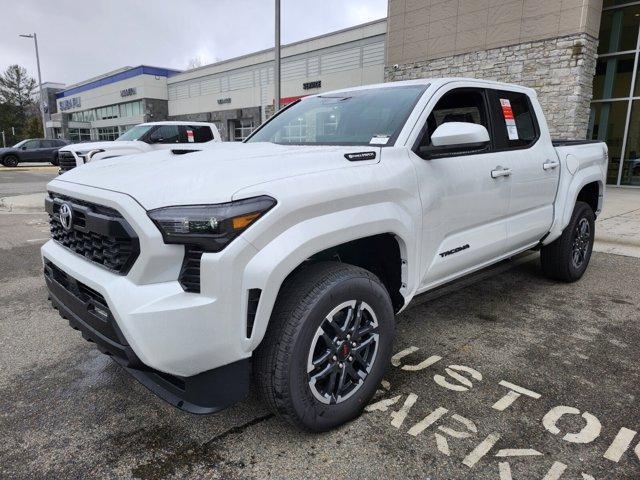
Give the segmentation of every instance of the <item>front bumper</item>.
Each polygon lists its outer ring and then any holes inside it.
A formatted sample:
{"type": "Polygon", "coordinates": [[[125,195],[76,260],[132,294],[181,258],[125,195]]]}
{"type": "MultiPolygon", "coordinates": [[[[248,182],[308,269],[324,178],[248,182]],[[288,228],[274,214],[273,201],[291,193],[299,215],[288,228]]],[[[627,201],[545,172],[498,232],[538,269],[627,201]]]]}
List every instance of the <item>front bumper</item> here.
{"type": "Polygon", "coordinates": [[[243,275],[246,264],[255,254],[255,248],[239,238],[222,252],[204,254],[201,263],[207,273],[201,280],[201,294],[185,292],[178,279],[185,252],[183,245],[165,245],[160,232],[140,204],[128,195],[54,179],[47,187],[54,193],[114,209],[121,214],[139,238],[140,253],[128,272],[121,275],[51,240],[41,248],[43,265],[50,264],[72,280],[95,292],[101,299],[97,313],[94,305],[86,304],[87,298],[74,299],[73,290],[65,292],[51,278],[47,281],[53,303],[71,323],[105,352],[109,353],[142,382],[171,403],[191,411],[214,411],[227,403],[244,395],[248,381],[249,360],[255,347],[247,334],[247,292],[252,286],[243,286],[243,275]],[[221,386],[220,391],[228,391],[223,399],[208,388],[208,384],[221,386]],[[95,316],[104,317],[105,308],[109,312],[108,329],[95,316]],[[195,399],[213,397],[215,405],[207,406],[205,401],[195,399]],[[190,392],[201,392],[189,401],[190,392]],[[175,389],[176,384],[185,388],[175,389]]]}
{"type": "Polygon", "coordinates": [[[58,310],[61,316],[69,321],[71,327],[80,331],[85,339],[96,344],[100,351],[110,356],[140,382],[164,400],[181,409],[193,413],[200,414],[213,413],[228,407],[245,397],[248,391],[250,366],[248,358],[188,377],[172,375],[151,368],[142,362],[128,343],[118,326],[103,296],[86,285],[67,274],[49,261],[44,261],[44,272],[50,300],[54,308],[58,310]]]}

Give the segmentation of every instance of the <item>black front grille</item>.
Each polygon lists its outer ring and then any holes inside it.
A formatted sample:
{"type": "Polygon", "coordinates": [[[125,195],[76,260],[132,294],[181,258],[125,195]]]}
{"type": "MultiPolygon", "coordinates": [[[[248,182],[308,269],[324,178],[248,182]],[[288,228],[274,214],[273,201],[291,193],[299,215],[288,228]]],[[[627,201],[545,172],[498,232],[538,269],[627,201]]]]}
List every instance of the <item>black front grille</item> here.
{"type": "Polygon", "coordinates": [[[139,242],[135,233],[126,220],[114,209],[56,194],[50,194],[45,201],[45,206],[50,218],[50,228],[52,238],[61,245],[93,262],[99,264],[112,271],[122,274],[127,273],[139,255],[139,242]],[[63,204],[68,205],[72,212],[72,220],[70,228],[64,228],[60,220],[60,209],[63,204]]]}
{"type": "Polygon", "coordinates": [[[192,245],[185,245],[185,254],[181,270],[179,277],[179,281],[183,289],[188,292],[200,293],[200,270],[201,258],[204,250],[200,247],[192,245]]]}
{"type": "Polygon", "coordinates": [[[76,162],[75,158],[71,152],[67,151],[59,151],[58,156],[59,166],[60,172],[65,172],[70,170],[76,167],[76,162]]]}

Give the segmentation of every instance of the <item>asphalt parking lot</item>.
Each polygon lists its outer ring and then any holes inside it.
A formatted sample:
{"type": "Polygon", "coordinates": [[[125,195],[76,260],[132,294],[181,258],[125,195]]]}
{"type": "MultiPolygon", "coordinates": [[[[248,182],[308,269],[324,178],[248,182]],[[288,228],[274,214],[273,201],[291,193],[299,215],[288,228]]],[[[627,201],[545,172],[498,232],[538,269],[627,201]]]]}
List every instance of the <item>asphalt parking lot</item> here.
{"type": "Polygon", "coordinates": [[[394,361],[376,399],[359,419],[331,433],[313,435],[300,433],[269,413],[254,395],[219,415],[202,417],[180,412],[155,397],[71,329],[47,303],[38,251],[48,232],[44,213],[0,213],[0,339],[0,405],[0,478],[360,478],[473,479],[639,479],[640,471],[640,259],[596,252],[583,281],[572,285],[554,283],[542,277],[536,261],[523,263],[503,273],[406,310],[399,316],[394,361]]]}

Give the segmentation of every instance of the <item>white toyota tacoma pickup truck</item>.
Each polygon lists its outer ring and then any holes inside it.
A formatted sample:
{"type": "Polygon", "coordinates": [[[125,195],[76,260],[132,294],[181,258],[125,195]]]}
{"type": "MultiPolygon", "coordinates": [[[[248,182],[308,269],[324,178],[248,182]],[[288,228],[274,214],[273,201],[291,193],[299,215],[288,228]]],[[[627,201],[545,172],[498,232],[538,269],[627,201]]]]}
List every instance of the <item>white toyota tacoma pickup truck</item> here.
{"type": "Polygon", "coordinates": [[[216,126],[211,123],[174,121],[160,121],[140,124],[126,131],[114,141],[90,142],[71,144],[58,150],[59,168],[59,173],[63,173],[88,162],[161,150],[171,150],[175,152],[182,153],[201,150],[203,143],[221,142],[221,138],[216,126]]]}
{"type": "Polygon", "coordinates": [[[141,155],[123,169],[117,160],[103,160],[63,174],[49,183],[45,207],[50,216],[52,239],[41,248],[45,277],[53,306],[75,328],[161,398],[190,413],[212,413],[237,402],[247,394],[251,378],[270,408],[301,428],[318,431],[332,428],[357,416],[373,396],[391,359],[395,314],[406,308],[414,297],[526,250],[540,249],[543,273],[566,283],[580,279],[589,263],[594,239],[594,220],[602,208],[608,152],[603,142],[552,142],[545,118],[533,89],[473,79],[434,79],[365,86],[307,97],[280,111],[242,143],[217,145],[174,162],[169,151],[141,155]]]}

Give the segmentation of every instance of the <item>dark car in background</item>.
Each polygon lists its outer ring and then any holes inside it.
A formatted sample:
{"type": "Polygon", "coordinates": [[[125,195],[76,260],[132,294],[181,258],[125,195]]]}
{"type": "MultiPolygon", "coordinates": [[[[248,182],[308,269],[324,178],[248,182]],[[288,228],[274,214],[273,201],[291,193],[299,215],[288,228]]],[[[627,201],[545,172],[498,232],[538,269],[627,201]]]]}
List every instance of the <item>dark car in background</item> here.
{"type": "Polygon", "coordinates": [[[58,163],[58,149],[69,144],[69,142],[59,139],[27,139],[18,143],[12,147],[0,148],[0,163],[7,167],[15,167],[22,162],[50,162],[56,166],[58,163]]]}

